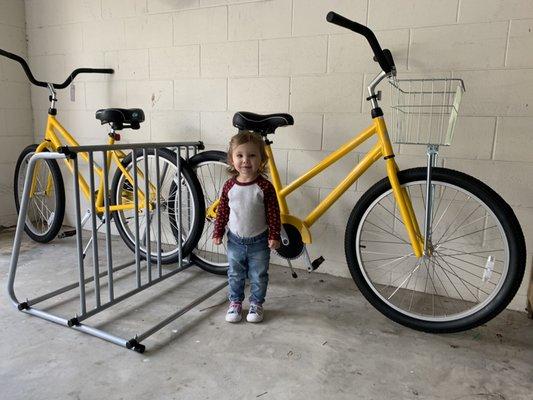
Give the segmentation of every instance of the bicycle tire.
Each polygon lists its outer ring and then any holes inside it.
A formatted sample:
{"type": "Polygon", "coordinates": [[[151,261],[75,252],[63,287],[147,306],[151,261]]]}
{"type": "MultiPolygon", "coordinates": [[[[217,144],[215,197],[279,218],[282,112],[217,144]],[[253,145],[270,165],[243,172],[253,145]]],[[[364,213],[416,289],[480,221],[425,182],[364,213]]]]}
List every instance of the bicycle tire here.
{"type": "MultiPolygon", "coordinates": [[[[190,166],[196,174],[200,182],[207,208],[219,197],[222,187],[229,176],[226,172],[228,166],[227,161],[227,153],[220,151],[204,151],[193,156],[189,161],[190,166]]],[[[190,255],[191,260],[202,269],[208,272],[219,275],[225,275],[228,268],[226,238],[220,246],[215,246],[211,240],[214,227],[214,220],[206,215],[204,227],[200,240],[190,255]]]]}
{"type": "MultiPolygon", "coordinates": [[[[42,185],[42,181],[37,176],[37,187],[34,195],[30,200],[28,207],[24,230],[32,240],[41,243],[48,243],[56,237],[62,225],[65,211],[65,200],[64,183],[58,163],[54,160],[40,160],[37,165],[46,165],[52,180],[53,190],[55,197],[52,202],[48,202],[43,199],[41,192],[46,196],[52,197],[47,194],[45,189],[39,190],[42,185]],[[39,224],[45,225],[45,229],[41,231],[38,227],[39,224]],[[43,217],[39,223],[37,213],[43,217]],[[43,215],[49,210],[50,216],[43,215]],[[40,201],[40,206],[36,205],[36,201],[40,201]],[[53,203],[53,207],[46,206],[53,203]]],[[[14,176],[14,197],[17,214],[20,210],[20,198],[22,195],[27,168],[31,155],[35,152],[38,146],[36,143],[28,146],[22,151],[17,159],[14,176]]],[[[47,181],[49,177],[44,177],[47,181]]]]}
{"type": "MultiPolygon", "coordinates": [[[[354,208],[348,221],[345,236],[345,249],[348,266],[353,279],[365,298],[378,310],[392,320],[414,329],[434,333],[447,333],[463,331],[476,327],[492,319],[506,307],[517,292],[524,274],[526,257],[524,237],[518,221],[511,207],[492,189],[477,179],[460,172],[443,168],[433,168],[432,179],[435,196],[433,205],[434,223],[431,227],[433,238],[431,255],[425,261],[413,261],[407,252],[412,250],[395,207],[388,178],[379,181],[364,194],[354,208]],[[458,212],[447,229],[441,224],[450,209],[458,212]],[[381,226],[385,217],[392,218],[393,225],[381,226]],[[390,277],[385,277],[378,267],[390,269],[390,277]],[[400,265],[407,265],[407,274],[396,270],[400,265]],[[443,315],[436,315],[435,311],[439,306],[444,310],[443,315]],[[426,274],[424,287],[417,279],[426,274]],[[471,291],[475,286],[472,281],[479,285],[477,295],[471,291]],[[406,249],[403,259],[394,257],[402,254],[401,247],[406,249]],[[387,235],[394,239],[383,243],[387,235]],[[470,251],[476,246],[480,246],[479,251],[470,251]],[[445,313],[447,304],[452,312],[445,313]],[[386,253],[394,256],[382,258],[386,253]],[[408,299],[409,309],[404,301],[408,299]],[[502,248],[496,247],[500,241],[502,248]]],[[[401,185],[409,191],[418,220],[424,211],[426,175],[426,168],[417,168],[399,172],[398,177],[401,185]]]]}
{"type": "MultiPolygon", "coordinates": [[[[189,210],[182,207],[182,212],[187,212],[187,218],[182,218],[186,231],[186,237],[182,244],[182,258],[187,257],[199,240],[203,228],[205,208],[200,185],[195,175],[185,161],[181,157],[180,161],[181,173],[181,182],[186,188],[187,195],[181,198],[189,203],[189,210]]],[[[177,219],[175,215],[177,197],[173,196],[172,191],[177,189],[173,176],[177,173],[172,171],[161,176],[160,200],[161,218],[161,264],[169,264],[177,262],[180,256],[178,244],[177,229],[172,225],[177,219]]],[[[111,193],[111,205],[133,203],[133,188],[121,170],[117,168],[112,182],[111,193]]],[[[127,212],[134,213],[134,209],[113,212],[113,219],[123,241],[131,250],[135,252],[135,229],[128,225],[134,221],[134,217],[128,216],[127,212]]],[[[170,165],[177,171],[176,154],[168,149],[159,149],[159,167],[167,171],[170,165]]],[[[134,153],[137,159],[137,168],[144,172],[144,159],[143,150],[137,150],[127,155],[121,162],[125,169],[131,171],[133,166],[132,158],[134,153]]],[[[150,223],[150,258],[153,262],[157,262],[158,255],[157,248],[157,223],[150,223]]],[[[145,210],[139,206],[139,232],[147,236],[145,210]]],[[[155,149],[147,150],[148,163],[155,164],[155,149]]],[[[141,258],[146,259],[148,248],[146,244],[140,243],[140,252],[141,258]]],[[[150,182],[155,182],[155,166],[149,167],[150,182]]],[[[145,190],[144,181],[139,175],[138,182],[141,191],[145,190]]],[[[155,209],[151,213],[150,218],[156,218],[157,215],[155,209]]],[[[155,194],[154,198],[150,198],[151,203],[155,205],[155,194]]]]}

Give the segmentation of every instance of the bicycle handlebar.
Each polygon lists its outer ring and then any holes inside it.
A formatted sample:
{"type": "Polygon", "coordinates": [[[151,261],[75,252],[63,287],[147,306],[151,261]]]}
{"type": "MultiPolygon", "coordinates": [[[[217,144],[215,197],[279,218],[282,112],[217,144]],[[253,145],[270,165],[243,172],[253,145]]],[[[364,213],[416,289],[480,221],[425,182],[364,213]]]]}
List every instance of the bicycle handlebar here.
{"type": "Polygon", "coordinates": [[[380,45],[375,35],[371,29],[363,25],[348,19],[330,10],[325,19],[329,22],[353,31],[365,37],[369,43],[375,55],[375,59],[379,64],[383,71],[388,74],[394,69],[394,63],[392,55],[388,49],[383,50],[380,45]]]}
{"type": "MultiPolygon", "coordinates": [[[[4,50],[0,49],[0,55],[4,56],[20,63],[26,74],[31,83],[37,86],[44,87],[48,87],[48,83],[36,80],[29,67],[26,61],[21,57],[15,54],[8,52],[4,50]]],[[[115,70],[111,69],[104,69],[82,68],[78,68],[73,71],[64,82],[60,84],[52,83],[51,85],[56,89],[63,89],[70,85],[72,81],[78,74],[83,73],[92,73],[113,74],[115,70]]]]}

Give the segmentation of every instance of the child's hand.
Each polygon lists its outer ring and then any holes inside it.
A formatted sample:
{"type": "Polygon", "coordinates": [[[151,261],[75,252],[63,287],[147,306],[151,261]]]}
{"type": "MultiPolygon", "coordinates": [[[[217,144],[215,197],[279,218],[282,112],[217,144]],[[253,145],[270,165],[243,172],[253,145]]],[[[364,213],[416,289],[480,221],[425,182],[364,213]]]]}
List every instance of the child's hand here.
{"type": "Polygon", "coordinates": [[[270,249],[275,250],[279,248],[280,246],[280,241],[276,240],[268,240],[269,246],[270,249]]]}
{"type": "Polygon", "coordinates": [[[213,243],[216,245],[220,245],[222,242],[222,238],[220,237],[217,237],[213,238],[213,243]]]}

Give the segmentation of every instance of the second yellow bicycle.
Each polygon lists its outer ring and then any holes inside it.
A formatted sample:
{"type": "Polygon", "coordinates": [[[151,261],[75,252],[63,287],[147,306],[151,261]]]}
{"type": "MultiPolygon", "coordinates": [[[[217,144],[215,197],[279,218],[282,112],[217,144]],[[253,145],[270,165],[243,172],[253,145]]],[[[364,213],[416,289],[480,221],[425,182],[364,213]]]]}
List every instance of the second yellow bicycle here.
{"type": "MultiPolygon", "coordinates": [[[[328,21],[363,35],[369,42],[381,70],[368,87],[368,100],[371,105],[372,124],[294,181],[283,186],[270,145],[277,128],[293,124],[293,118],[288,114],[261,115],[248,112],[236,112],[232,123],[239,129],[258,132],[267,146],[270,173],[280,204],[282,224],[282,245],[277,253],[291,265],[291,260],[302,256],[310,271],[316,269],[324,259],[310,260],[305,246],[313,242],[311,227],[371,165],[381,160],[385,165],[385,177],[374,185],[360,197],[347,220],[344,245],[346,259],[351,275],[361,292],[372,305],[392,320],[415,329],[431,332],[454,332],[472,328],[490,320],[507,306],[518,290],[524,273],[526,256],[524,237],[519,223],[510,206],[490,187],[473,177],[458,171],[436,167],[435,160],[438,145],[449,145],[464,85],[458,78],[397,80],[393,57],[389,50],[382,49],[373,32],[367,27],[332,12],[327,15],[328,21]],[[286,200],[287,196],[371,137],[376,137],[376,144],[332,191],[306,216],[300,217],[291,213],[286,200]],[[402,170],[398,168],[380,104],[380,93],[376,87],[387,77],[391,84],[393,112],[392,125],[398,144],[428,144],[428,167],[402,170]]],[[[190,160],[201,181],[207,206],[205,231],[191,258],[209,272],[224,274],[227,268],[226,250],[223,246],[214,247],[210,241],[221,186],[226,179],[227,155],[218,151],[201,152],[190,160]]]]}

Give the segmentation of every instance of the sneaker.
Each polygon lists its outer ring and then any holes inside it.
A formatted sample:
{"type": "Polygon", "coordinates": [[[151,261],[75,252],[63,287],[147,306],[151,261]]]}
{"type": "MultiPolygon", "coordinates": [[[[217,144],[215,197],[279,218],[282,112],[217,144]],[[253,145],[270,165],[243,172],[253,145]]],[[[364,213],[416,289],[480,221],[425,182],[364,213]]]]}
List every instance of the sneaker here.
{"type": "Polygon", "coordinates": [[[241,321],[242,317],[242,306],[241,302],[235,302],[231,301],[230,305],[226,314],[225,319],[228,323],[229,322],[233,323],[241,321]]]}
{"type": "Polygon", "coordinates": [[[251,303],[250,306],[249,311],[247,315],[247,320],[248,322],[257,323],[262,321],[263,319],[263,306],[255,303],[251,303]]]}

